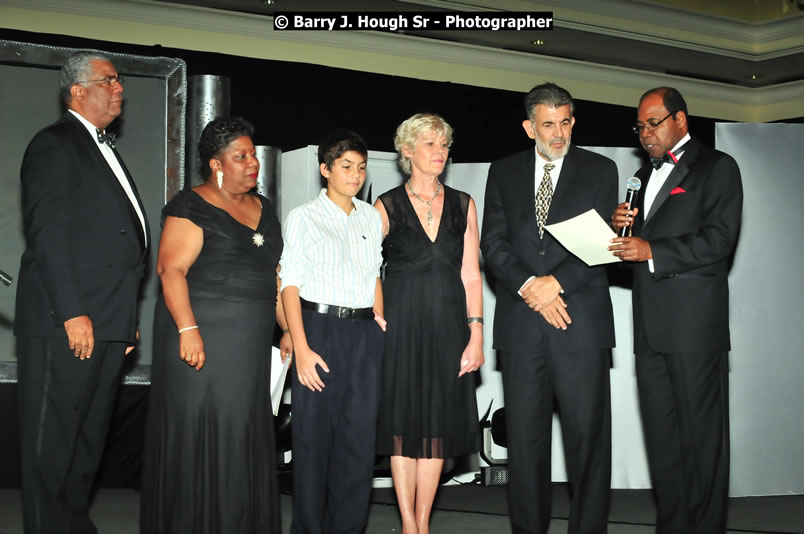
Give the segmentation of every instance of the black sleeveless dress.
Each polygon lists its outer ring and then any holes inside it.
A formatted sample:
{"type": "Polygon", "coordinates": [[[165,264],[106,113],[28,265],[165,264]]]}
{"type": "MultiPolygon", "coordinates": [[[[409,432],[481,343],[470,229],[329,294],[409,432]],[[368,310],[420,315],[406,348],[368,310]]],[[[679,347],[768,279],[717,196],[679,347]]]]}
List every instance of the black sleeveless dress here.
{"type": "Polygon", "coordinates": [[[404,187],[400,186],[380,196],[390,223],[389,232],[382,246],[386,264],[386,276],[383,286],[385,317],[387,321],[377,445],[378,454],[422,458],[446,458],[478,451],[479,427],[475,392],[476,380],[472,373],[459,378],[460,359],[470,337],[467,321],[465,290],[460,276],[469,201],[469,194],[444,186],[444,206],[436,240],[432,242],[421,225],[404,187]]]}
{"type": "Polygon", "coordinates": [[[280,532],[280,513],[275,469],[276,459],[269,385],[272,337],[275,321],[276,289],[276,268],[283,246],[280,226],[269,200],[262,198],[262,215],[256,231],[240,223],[190,190],[179,192],[163,209],[163,216],[185,217],[204,230],[203,248],[187,275],[191,304],[203,340],[206,361],[199,372],[179,359],[177,328],[160,294],[155,310],[152,379],[143,472],[141,504],[141,533],[243,534],[280,532]]]}

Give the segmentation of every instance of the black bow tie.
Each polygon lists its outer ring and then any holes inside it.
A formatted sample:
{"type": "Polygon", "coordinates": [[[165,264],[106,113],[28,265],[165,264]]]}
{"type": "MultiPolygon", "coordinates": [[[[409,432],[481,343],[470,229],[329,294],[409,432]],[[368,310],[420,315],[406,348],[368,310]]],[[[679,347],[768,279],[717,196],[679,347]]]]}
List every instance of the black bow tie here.
{"type": "Polygon", "coordinates": [[[670,158],[669,154],[665,154],[664,156],[660,157],[650,157],[650,162],[654,169],[660,169],[665,162],[671,163],[674,161],[670,158]]]}
{"type": "Polygon", "coordinates": [[[116,140],[116,134],[111,132],[107,133],[103,130],[99,128],[96,128],[97,139],[99,143],[104,143],[113,148],[114,148],[116,140]]]}
{"type": "Polygon", "coordinates": [[[668,151],[661,157],[650,157],[650,162],[653,168],[657,170],[661,168],[664,163],[669,163],[675,165],[678,159],[679,154],[682,153],[687,143],[685,143],[673,151],[668,151]]]}

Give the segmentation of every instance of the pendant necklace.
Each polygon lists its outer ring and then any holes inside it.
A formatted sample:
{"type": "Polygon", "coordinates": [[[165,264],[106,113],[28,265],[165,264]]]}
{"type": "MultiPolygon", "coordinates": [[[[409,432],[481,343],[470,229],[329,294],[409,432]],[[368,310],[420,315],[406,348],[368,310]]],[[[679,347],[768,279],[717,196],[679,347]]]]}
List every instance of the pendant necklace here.
{"type": "Polygon", "coordinates": [[[437,185],[434,196],[428,201],[426,201],[419,196],[412,188],[410,178],[407,183],[409,189],[412,195],[418,200],[424,204],[428,207],[427,218],[427,223],[428,227],[431,225],[433,217],[431,209],[431,204],[433,200],[437,197],[440,191],[441,185],[440,181],[437,180],[437,185]]]}

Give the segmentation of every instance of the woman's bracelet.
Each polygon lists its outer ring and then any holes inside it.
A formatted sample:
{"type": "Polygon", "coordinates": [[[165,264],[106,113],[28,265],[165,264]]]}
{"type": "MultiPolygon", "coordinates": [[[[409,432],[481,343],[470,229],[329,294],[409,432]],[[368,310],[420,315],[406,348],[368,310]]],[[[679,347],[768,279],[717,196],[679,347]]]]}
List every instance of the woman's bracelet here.
{"type": "Polygon", "coordinates": [[[285,333],[289,333],[289,329],[285,328],[282,329],[283,334],[285,333]]]}
{"type": "Polygon", "coordinates": [[[481,324],[485,324],[484,323],[483,317],[468,317],[467,320],[467,324],[470,324],[476,322],[481,324]]]}
{"type": "Polygon", "coordinates": [[[179,329],[178,332],[180,334],[186,331],[187,331],[200,328],[196,325],[192,325],[194,326],[190,326],[179,329]]]}

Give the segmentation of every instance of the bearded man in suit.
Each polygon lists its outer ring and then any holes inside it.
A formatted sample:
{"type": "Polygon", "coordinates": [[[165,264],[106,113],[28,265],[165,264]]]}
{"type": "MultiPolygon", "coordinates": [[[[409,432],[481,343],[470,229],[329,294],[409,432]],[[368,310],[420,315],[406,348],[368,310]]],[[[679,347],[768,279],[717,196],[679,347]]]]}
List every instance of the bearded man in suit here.
{"type": "Polygon", "coordinates": [[[535,147],[494,162],[490,167],[487,181],[481,243],[486,269],[497,280],[493,346],[501,358],[507,429],[511,524],[514,533],[547,533],[551,515],[551,429],[555,401],[561,421],[568,477],[572,496],[568,533],[605,533],[607,524],[611,467],[610,350],[614,345],[613,315],[605,266],[589,267],[543,230],[543,225],[568,219],[594,208],[602,216],[608,216],[617,203],[617,168],[612,160],[570,144],[574,122],[574,103],[569,92],[550,82],[534,87],[525,98],[526,118],[522,124],[527,136],[535,141],[535,147]]]}
{"type": "Polygon", "coordinates": [[[48,533],[81,534],[98,532],[88,516],[89,495],[102,454],[114,405],[124,355],[131,351],[136,340],[137,301],[150,239],[144,209],[136,188],[105,129],[121,112],[123,87],[121,78],[107,57],[82,53],[69,58],[60,71],[60,89],[68,110],[61,119],[37,133],[27,148],[21,168],[23,223],[27,247],[22,257],[16,303],[15,333],[18,338],[18,386],[21,434],[24,533],[48,533]]]}
{"type": "Polygon", "coordinates": [[[741,219],[743,195],[739,168],[731,156],[705,146],[688,134],[687,105],[678,90],[663,86],[647,91],[640,99],[634,131],[652,161],[637,172],[644,192],[633,207],[621,203],[611,217],[616,229],[631,225],[633,237],[615,238],[609,248],[618,257],[634,263],[633,302],[637,385],[651,476],[658,504],[657,533],[725,533],[729,474],[728,353],[730,349],[728,275],[730,259],[736,245],[741,219]]]}

